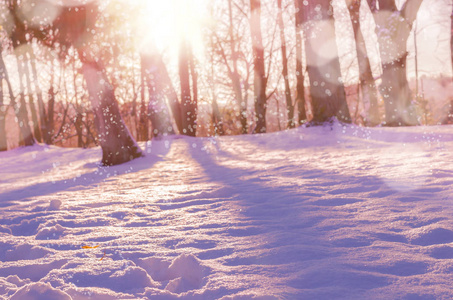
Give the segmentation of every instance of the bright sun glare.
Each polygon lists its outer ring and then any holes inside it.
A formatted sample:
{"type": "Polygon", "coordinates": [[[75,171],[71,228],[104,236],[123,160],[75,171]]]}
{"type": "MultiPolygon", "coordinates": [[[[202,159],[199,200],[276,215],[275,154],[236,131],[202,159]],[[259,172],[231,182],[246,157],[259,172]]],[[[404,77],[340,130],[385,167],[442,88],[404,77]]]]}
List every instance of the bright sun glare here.
{"type": "Polygon", "coordinates": [[[145,52],[153,48],[159,51],[176,51],[179,47],[180,43],[183,39],[192,44],[195,55],[202,54],[202,30],[208,20],[206,10],[206,0],[142,0],[140,5],[143,5],[144,12],[139,20],[137,20],[139,28],[144,31],[140,35],[143,39],[140,46],[140,51],[145,52]]]}

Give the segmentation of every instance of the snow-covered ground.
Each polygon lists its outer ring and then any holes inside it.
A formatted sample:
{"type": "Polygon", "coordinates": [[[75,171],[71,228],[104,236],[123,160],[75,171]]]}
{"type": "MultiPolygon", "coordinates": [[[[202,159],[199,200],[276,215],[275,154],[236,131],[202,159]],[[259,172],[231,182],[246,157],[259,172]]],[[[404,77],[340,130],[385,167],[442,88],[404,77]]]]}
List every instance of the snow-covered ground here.
{"type": "Polygon", "coordinates": [[[367,128],[335,124],[331,126],[303,128],[273,134],[210,138],[177,137],[141,144],[148,156],[120,166],[105,168],[99,167],[100,149],[64,149],[42,145],[0,153],[0,298],[13,299],[347,299],[453,299],[453,204],[452,200],[453,166],[453,127],[367,128]]]}

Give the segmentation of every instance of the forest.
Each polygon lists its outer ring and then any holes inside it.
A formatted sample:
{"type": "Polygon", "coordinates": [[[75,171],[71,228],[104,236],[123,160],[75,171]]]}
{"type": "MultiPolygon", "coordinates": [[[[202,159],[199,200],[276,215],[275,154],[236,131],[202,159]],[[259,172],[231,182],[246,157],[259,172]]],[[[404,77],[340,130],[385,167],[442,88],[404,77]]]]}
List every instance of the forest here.
{"type": "Polygon", "coordinates": [[[0,300],[100,300],[133,299],[191,300],[395,299],[414,300],[453,299],[453,104],[453,2],[449,0],[0,0],[0,300]]]}
{"type": "MultiPolygon", "coordinates": [[[[215,1],[169,1],[163,4],[158,1],[96,1],[6,0],[1,2],[1,30],[0,151],[40,143],[67,147],[90,147],[101,145],[104,165],[115,165],[142,155],[137,142],[174,134],[193,136],[219,136],[280,131],[303,125],[318,125],[335,118],[343,122],[367,126],[404,126],[446,124],[450,123],[450,104],[447,98],[435,109],[425,96],[419,70],[418,48],[426,52],[422,45],[417,48],[417,36],[430,34],[431,23],[419,29],[420,34],[413,34],[422,0],[398,1],[355,0],[335,1],[215,1]],[[408,67],[414,61],[410,76],[415,79],[415,88],[409,84],[408,67]]],[[[448,1],[437,1],[433,8],[421,16],[445,27],[445,17],[438,17],[449,6],[448,1]]],[[[441,44],[448,51],[449,43],[441,44]]]]}

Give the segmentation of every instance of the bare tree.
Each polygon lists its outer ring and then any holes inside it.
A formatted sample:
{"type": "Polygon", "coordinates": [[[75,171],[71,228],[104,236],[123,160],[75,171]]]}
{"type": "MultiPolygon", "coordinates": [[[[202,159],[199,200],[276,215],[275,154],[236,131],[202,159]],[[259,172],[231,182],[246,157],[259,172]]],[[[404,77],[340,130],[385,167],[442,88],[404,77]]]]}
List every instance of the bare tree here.
{"type": "Polygon", "coordinates": [[[35,144],[36,142],[32,134],[31,129],[29,125],[28,113],[26,108],[25,99],[21,93],[20,102],[21,103],[17,103],[13,91],[12,87],[3,57],[1,54],[1,46],[0,49],[0,65],[1,77],[6,81],[9,92],[10,102],[11,105],[14,109],[19,126],[21,135],[21,142],[26,146],[30,146],[35,144]]]}
{"type": "MultiPolygon", "coordinates": [[[[28,44],[19,51],[19,59],[17,60],[18,64],[18,71],[20,78],[20,82],[25,77],[27,96],[29,102],[29,106],[32,118],[34,135],[38,142],[42,142],[42,139],[40,127],[37,110],[36,111],[35,96],[32,86],[31,74],[29,64],[29,59],[27,56],[30,51],[31,46],[32,45],[28,44]]],[[[18,52],[15,56],[17,57],[18,52]]]]}
{"type": "Polygon", "coordinates": [[[160,54],[156,53],[148,55],[141,55],[141,63],[142,67],[145,71],[145,78],[148,89],[149,97],[148,112],[153,128],[153,136],[157,137],[163,135],[174,134],[174,131],[167,105],[165,97],[165,89],[161,74],[160,54]]]}
{"type": "MultiPolygon", "coordinates": [[[[34,145],[36,141],[33,135],[30,127],[27,108],[25,98],[22,74],[23,75],[22,65],[23,61],[23,57],[18,57],[21,55],[16,52],[16,58],[18,67],[20,87],[20,100],[18,104],[12,94],[12,89],[9,84],[11,98],[17,116],[21,134],[20,142],[22,142],[26,146],[34,145]]],[[[12,1],[8,7],[9,10],[13,19],[13,25],[10,36],[13,48],[16,49],[27,43],[26,38],[26,27],[21,21],[17,14],[18,9],[19,9],[17,1],[12,1]]],[[[8,82],[10,81],[2,58],[1,65],[8,82]]]]}
{"type": "Polygon", "coordinates": [[[182,127],[182,134],[192,136],[196,136],[197,105],[197,75],[195,71],[193,58],[192,47],[187,40],[183,40],[181,43],[179,55],[179,72],[181,92],[181,99],[182,127]],[[192,79],[192,89],[191,84],[190,79],[192,79]]]}
{"type": "MultiPolygon", "coordinates": [[[[95,121],[98,133],[98,140],[102,149],[102,163],[105,165],[117,165],[131,160],[138,157],[142,156],[141,150],[131,135],[121,116],[115,96],[113,92],[113,88],[110,84],[101,65],[92,60],[82,60],[83,65],[82,72],[86,81],[90,99],[95,116],[95,121]]],[[[83,52],[79,52],[79,57],[84,57],[83,52]]]]}
{"type": "MultiPolygon", "coordinates": [[[[241,86],[240,76],[239,74],[238,67],[239,49],[237,49],[237,44],[236,40],[237,38],[234,33],[233,13],[232,8],[232,0],[228,0],[228,7],[229,25],[228,32],[230,40],[230,47],[232,66],[228,68],[228,73],[233,85],[233,89],[239,106],[240,120],[243,135],[248,132],[247,123],[247,89],[244,88],[245,91],[243,95],[243,89],[241,86]]],[[[225,63],[229,66],[227,62],[225,63]]]]}
{"type": "Polygon", "coordinates": [[[345,122],[351,122],[349,110],[347,105],[340,67],[338,53],[335,36],[335,31],[333,15],[333,10],[330,0],[304,1],[300,0],[299,7],[300,8],[298,13],[302,14],[303,28],[305,35],[305,50],[307,59],[308,71],[313,110],[313,122],[320,123],[327,121],[334,116],[339,120],[345,122]]]}
{"type": "Polygon", "coordinates": [[[298,109],[298,125],[303,124],[307,118],[305,104],[305,82],[304,74],[302,57],[303,53],[302,47],[303,43],[302,34],[302,28],[303,22],[302,13],[300,5],[302,2],[298,0],[294,0],[296,11],[295,15],[296,47],[296,78],[297,82],[296,85],[296,97],[295,101],[297,105],[298,109]]]}
{"type": "Polygon", "coordinates": [[[54,126],[55,126],[54,122],[55,102],[56,92],[54,86],[55,78],[54,71],[55,67],[54,64],[54,60],[55,59],[51,58],[51,62],[50,77],[49,87],[47,95],[48,95],[47,108],[47,122],[46,129],[47,127],[49,133],[47,136],[48,140],[44,142],[47,144],[53,144],[54,126]]]}
{"type": "Polygon", "coordinates": [[[288,65],[287,50],[285,34],[285,28],[283,20],[282,11],[282,0],[277,0],[278,14],[278,24],[280,32],[281,49],[282,61],[282,74],[284,82],[285,88],[285,96],[287,112],[288,121],[287,122],[287,128],[294,128],[295,124],[294,117],[294,106],[292,101],[291,92],[288,75],[288,65]]]}
{"type": "MultiPolygon", "coordinates": [[[[246,53],[248,45],[245,36],[245,26],[242,25],[244,21],[248,22],[249,17],[247,12],[243,7],[245,3],[238,3],[232,0],[228,0],[226,10],[227,14],[225,19],[229,21],[218,22],[225,25],[223,30],[218,26],[214,26],[211,30],[211,35],[213,39],[211,45],[214,53],[220,55],[219,63],[226,68],[226,74],[230,83],[221,82],[233,91],[232,92],[238,112],[236,115],[239,117],[240,130],[242,134],[248,133],[247,113],[248,97],[248,92],[250,87],[249,80],[251,72],[251,63],[248,58],[246,53]]],[[[221,80],[221,76],[216,76],[217,80],[221,80]]],[[[223,14],[217,18],[223,19],[223,14]]],[[[221,13],[225,10],[220,9],[221,13]]]]}
{"type": "Polygon", "coordinates": [[[144,67],[142,58],[141,56],[140,81],[140,97],[141,101],[139,117],[139,122],[137,130],[137,139],[143,141],[147,141],[149,138],[149,123],[147,106],[146,101],[146,68],[144,67]]]}
{"type": "MultiPolygon", "coordinates": [[[[450,36],[450,45],[451,55],[452,71],[453,73],[453,4],[451,8],[450,21],[450,31],[451,29],[450,36]]],[[[453,112],[453,108],[452,106],[452,110],[453,112]]]]}
{"type": "MultiPolygon", "coordinates": [[[[2,151],[6,151],[7,149],[6,127],[6,118],[8,111],[9,106],[4,104],[4,98],[3,85],[4,73],[2,68],[0,71],[0,152],[2,151]]],[[[2,48],[0,43],[0,57],[2,54],[1,55],[1,51],[2,48]]]]}
{"type": "Polygon", "coordinates": [[[397,8],[395,0],[367,0],[375,21],[382,67],[382,82],[379,88],[382,95],[385,101],[385,121],[387,126],[398,126],[417,125],[419,122],[414,108],[411,102],[412,98],[411,93],[407,79],[406,69],[407,53],[407,41],[420,6],[423,0],[406,0],[400,9],[397,8]]]}
{"type": "MultiPolygon", "coordinates": [[[[214,127],[214,135],[219,135],[221,136],[225,134],[223,126],[223,123],[217,99],[216,73],[214,68],[215,64],[214,53],[215,46],[214,45],[214,37],[211,31],[210,38],[210,47],[211,49],[209,57],[210,59],[209,78],[208,82],[211,93],[211,97],[212,115],[211,119],[214,127]]],[[[228,2],[231,3],[231,0],[228,2]]],[[[212,15],[212,8],[211,13],[212,15]]],[[[245,126],[246,129],[246,123],[245,126]]]]}
{"type": "Polygon", "coordinates": [[[30,67],[31,67],[32,81],[38,102],[38,107],[42,138],[44,143],[45,142],[49,141],[49,131],[47,127],[48,122],[47,115],[43,99],[42,91],[40,86],[37,69],[36,64],[36,57],[32,47],[30,47],[28,52],[30,67]]]}
{"type": "Polygon", "coordinates": [[[99,60],[94,54],[89,42],[81,42],[80,36],[87,32],[95,32],[98,8],[95,4],[91,3],[74,9],[75,8],[64,8],[55,22],[54,26],[60,28],[60,43],[64,45],[73,46],[76,50],[82,65],[82,73],[85,79],[92,108],[95,115],[95,122],[97,130],[99,143],[102,149],[102,164],[107,165],[116,165],[126,162],[143,155],[141,150],[137,144],[126,126],[120,113],[117,101],[114,92],[114,88],[106,75],[105,68],[99,60]]]}
{"type": "MultiPolygon", "coordinates": [[[[453,72],[453,5],[452,5],[450,17],[450,31],[451,29],[450,36],[450,45],[452,69],[452,74],[453,72]]],[[[448,114],[443,123],[447,124],[448,123],[452,123],[453,121],[453,99],[451,99],[450,102],[450,109],[448,114]]],[[[452,75],[452,79],[453,81],[453,77],[452,75]]]]}
{"type": "Polygon", "coordinates": [[[250,0],[251,13],[250,24],[252,40],[254,63],[254,93],[255,115],[256,125],[252,133],[261,133],[266,132],[266,116],[267,102],[266,93],[267,79],[265,71],[264,58],[264,50],[261,31],[261,0],[250,0]]]}
{"type": "Polygon", "coordinates": [[[20,3],[16,0],[10,3],[9,8],[13,21],[13,28],[10,33],[10,37],[15,54],[20,87],[20,109],[25,116],[26,111],[25,92],[26,90],[29,103],[29,107],[31,114],[31,120],[33,124],[33,129],[34,137],[38,142],[42,141],[38,118],[35,105],[31,86],[30,71],[29,71],[27,54],[31,48],[30,41],[30,30],[26,23],[20,18],[20,11],[23,7],[23,3],[20,3]],[[25,87],[25,83],[26,81],[26,89],[25,87]]]}
{"type": "Polygon", "coordinates": [[[362,100],[364,105],[366,116],[365,123],[372,126],[380,124],[380,119],[378,105],[378,98],[376,86],[373,76],[370,63],[368,56],[364,38],[362,32],[361,27],[360,12],[361,0],[346,0],[346,2],[349,12],[354,35],[359,71],[359,82],[362,95],[362,100]]]}

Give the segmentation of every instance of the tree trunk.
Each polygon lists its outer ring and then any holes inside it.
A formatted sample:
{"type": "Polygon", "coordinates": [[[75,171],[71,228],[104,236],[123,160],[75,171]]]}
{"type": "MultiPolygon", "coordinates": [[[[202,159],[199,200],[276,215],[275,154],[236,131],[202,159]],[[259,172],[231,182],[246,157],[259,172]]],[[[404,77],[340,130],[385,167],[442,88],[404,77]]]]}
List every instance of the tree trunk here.
{"type": "MultiPolygon", "coordinates": [[[[20,95],[20,99],[19,103],[16,102],[6,68],[1,54],[0,57],[0,68],[3,69],[4,75],[8,86],[11,102],[14,108],[14,109],[20,129],[20,138],[19,145],[29,146],[34,145],[36,141],[32,133],[29,122],[28,113],[25,100],[23,80],[21,76],[22,73],[21,62],[16,51],[16,57],[19,73],[20,95]]],[[[14,49],[17,49],[21,46],[27,43],[25,26],[17,15],[18,5],[17,1],[13,1],[11,4],[10,11],[12,14],[12,29],[10,33],[10,38],[14,49]]]]}
{"type": "Polygon", "coordinates": [[[2,56],[0,54],[0,68],[3,70],[5,78],[7,82],[8,87],[10,96],[10,100],[15,112],[17,119],[19,125],[21,138],[20,139],[20,144],[23,144],[25,146],[31,146],[35,144],[35,140],[32,133],[29,123],[28,114],[25,101],[25,97],[22,91],[20,94],[20,102],[16,103],[12,88],[9,78],[2,56]]]}
{"type": "MultiPolygon", "coordinates": [[[[42,142],[41,134],[39,124],[33,93],[31,85],[30,73],[26,57],[24,52],[22,58],[16,56],[17,60],[18,71],[19,77],[19,81],[21,82],[25,79],[27,90],[27,94],[29,102],[29,109],[30,109],[33,126],[33,130],[35,138],[38,142],[42,142]]],[[[22,94],[25,95],[23,88],[22,90],[22,94]]],[[[25,86],[21,83],[22,88],[25,86]]]]}
{"type": "MultiPolygon", "coordinates": [[[[4,92],[3,87],[4,71],[3,67],[4,69],[3,63],[0,67],[0,152],[8,150],[7,149],[6,124],[6,118],[8,111],[8,106],[4,104],[4,92]]],[[[2,56],[2,48],[0,43],[0,56],[2,56]]]]}
{"type": "MultiPolygon", "coordinates": [[[[453,4],[452,7],[450,18],[450,23],[451,21],[450,28],[451,32],[450,33],[450,45],[451,55],[452,75],[452,81],[453,79],[453,4]]],[[[450,107],[449,112],[447,116],[444,120],[443,123],[445,124],[449,124],[453,123],[453,99],[451,100],[450,101],[450,107]]]]}
{"type": "Polygon", "coordinates": [[[153,54],[148,56],[141,55],[141,59],[142,67],[145,71],[145,78],[148,88],[149,96],[150,98],[148,107],[149,115],[153,128],[153,136],[155,137],[164,136],[175,133],[171,121],[171,119],[166,102],[164,89],[159,62],[160,62],[159,55],[157,54],[153,54]]]}
{"type": "Polygon", "coordinates": [[[282,14],[282,0],[277,0],[278,12],[278,24],[280,31],[281,48],[282,60],[282,75],[284,80],[285,90],[285,95],[287,111],[287,128],[295,128],[294,113],[294,107],[292,101],[291,93],[288,75],[288,62],[286,50],[286,46],[285,29],[282,14]]]}
{"type": "MultiPolygon", "coordinates": [[[[229,28],[230,48],[232,65],[232,69],[228,67],[229,72],[229,76],[232,82],[233,91],[238,105],[239,111],[239,116],[241,127],[241,134],[248,134],[247,121],[247,103],[242,93],[243,88],[241,87],[241,83],[240,76],[238,70],[238,52],[236,49],[236,37],[234,36],[233,27],[234,26],[233,19],[232,4],[232,0],[228,0],[229,22],[229,28]]],[[[225,58],[225,63],[228,64],[228,63],[225,58]]]]}
{"type": "MultiPolygon", "coordinates": [[[[210,69],[209,80],[208,80],[212,95],[211,96],[212,115],[211,119],[214,129],[214,136],[220,135],[220,136],[224,135],[223,123],[220,111],[217,100],[216,77],[216,73],[214,68],[215,66],[214,52],[215,46],[214,39],[214,35],[210,33],[210,45],[211,49],[210,54],[210,69]]],[[[231,11],[231,0],[229,0],[229,7],[231,11]]],[[[211,9],[211,16],[213,13],[211,9]]]]}
{"type": "MultiPolygon", "coordinates": [[[[8,106],[4,104],[3,83],[3,71],[2,73],[0,69],[0,152],[8,150],[7,149],[6,126],[6,117],[8,109],[8,106]]],[[[1,56],[1,51],[0,54],[1,56]]]]}
{"type": "Polygon", "coordinates": [[[383,73],[382,74],[382,82],[379,88],[381,93],[386,101],[385,104],[386,126],[404,126],[417,125],[418,123],[417,116],[415,115],[415,111],[411,103],[411,93],[407,79],[406,68],[407,52],[404,56],[400,57],[389,63],[382,64],[383,73]]]}
{"type": "MultiPolygon", "coordinates": [[[[6,129],[6,120],[7,110],[7,106],[0,104],[0,152],[5,151],[7,150],[7,146],[6,129]]],[[[3,93],[3,91],[0,92],[3,93]]],[[[2,100],[0,100],[0,101],[4,101],[2,100]]]]}
{"type": "Polygon", "coordinates": [[[453,77],[453,6],[452,4],[450,19],[451,22],[450,27],[451,32],[450,33],[450,46],[451,54],[452,72],[452,79],[453,77]]]}
{"type": "Polygon", "coordinates": [[[74,125],[76,130],[77,138],[77,147],[82,148],[84,148],[85,147],[83,139],[83,126],[82,115],[80,112],[76,112],[75,120],[74,121],[74,125]]]}
{"type": "Polygon", "coordinates": [[[15,105],[15,110],[18,117],[19,125],[21,132],[20,144],[26,146],[30,146],[35,145],[36,141],[33,136],[30,126],[29,121],[27,108],[26,107],[25,96],[23,92],[21,92],[20,95],[20,103],[15,105]]]}
{"type": "MultiPolygon", "coordinates": [[[[173,85],[170,77],[161,56],[156,56],[156,60],[155,62],[158,67],[161,84],[161,88],[163,89],[163,92],[166,96],[178,130],[181,135],[183,132],[183,127],[182,118],[181,105],[179,101],[177,93],[173,85]]],[[[145,77],[146,75],[143,71],[143,81],[146,82],[145,77]]],[[[144,100],[144,91],[144,89],[142,96],[144,100]]],[[[142,99],[142,105],[145,105],[142,99]]],[[[146,83],[143,83],[144,87],[146,83]]]]}
{"type": "Polygon", "coordinates": [[[407,0],[399,11],[394,0],[367,0],[375,20],[382,66],[382,83],[379,88],[385,102],[385,122],[387,126],[400,126],[415,125],[419,124],[415,110],[411,102],[411,93],[407,79],[406,68],[407,46],[407,41],[420,6],[423,0],[407,0]],[[379,9],[377,8],[376,1],[378,1],[379,9]]]}
{"type": "Polygon", "coordinates": [[[295,0],[295,5],[296,11],[295,15],[296,49],[296,81],[297,79],[296,88],[296,98],[295,102],[297,103],[298,111],[298,124],[300,125],[306,122],[307,118],[305,104],[305,82],[303,66],[302,49],[303,42],[302,35],[302,26],[303,22],[302,15],[302,7],[300,6],[301,0],[295,0]]]}
{"type": "Polygon", "coordinates": [[[216,95],[214,95],[212,101],[212,113],[213,111],[212,118],[212,122],[214,126],[214,135],[216,135],[223,136],[225,133],[223,127],[223,122],[221,117],[220,110],[218,106],[216,95]]]}
{"type": "Polygon", "coordinates": [[[253,47],[254,69],[254,93],[255,115],[256,125],[252,133],[262,133],[266,132],[266,113],[267,105],[266,92],[267,78],[265,73],[264,58],[264,51],[261,32],[261,0],[250,0],[251,12],[250,27],[253,47]]]}
{"type": "Polygon", "coordinates": [[[313,111],[313,123],[323,123],[334,117],[343,122],[351,122],[351,119],[344,89],[340,67],[337,47],[333,15],[333,11],[330,0],[308,1],[306,4],[299,3],[299,7],[305,7],[298,13],[302,13],[302,17],[304,22],[305,46],[310,83],[313,111]]]}
{"type": "Polygon", "coordinates": [[[83,52],[79,50],[79,57],[82,58],[82,71],[87,85],[89,96],[95,116],[95,121],[98,133],[98,139],[102,149],[102,165],[117,165],[142,156],[142,152],[130,133],[123,120],[120,114],[119,108],[114,93],[113,88],[110,84],[103,68],[97,63],[91,60],[89,61],[86,60],[83,52]]]}
{"type": "Polygon", "coordinates": [[[373,76],[368,56],[364,38],[361,30],[360,15],[361,0],[346,0],[346,5],[347,3],[353,29],[355,41],[357,56],[359,71],[359,80],[362,93],[362,99],[366,115],[365,122],[368,125],[374,126],[380,123],[378,104],[378,99],[376,85],[373,76]]]}
{"type": "Polygon", "coordinates": [[[183,41],[181,45],[179,56],[179,74],[180,78],[181,98],[182,125],[182,134],[192,136],[196,136],[196,125],[197,111],[196,113],[197,105],[191,95],[190,72],[189,68],[191,57],[191,53],[190,46],[187,41],[183,41]]]}
{"type": "Polygon", "coordinates": [[[74,93],[75,104],[74,106],[76,113],[76,115],[74,121],[74,125],[76,130],[77,138],[77,147],[81,148],[85,148],[85,144],[83,140],[83,114],[82,116],[83,109],[81,104],[79,104],[79,99],[77,89],[76,77],[77,73],[75,63],[75,56],[72,62],[72,74],[74,93]]]}
{"type": "Polygon", "coordinates": [[[148,123],[149,125],[148,116],[148,112],[145,95],[146,87],[146,70],[145,70],[142,57],[140,57],[141,63],[141,72],[140,76],[141,84],[141,102],[139,122],[138,129],[137,139],[141,141],[147,141],[149,138],[149,128],[148,123]]]}
{"type": "Polygon", "coordinates": [[[49,141],[49,131],[47,127],[48,121],[42,94],[42,91],[39,84],[39,80],[36,65],[36,58],[34,54],[33,50],[30,46],[29,52],[31,69],[33,77],[33,82],[38,102],[39,120],[40,118],[41,134],[44,142],[49,141]]]}
{"type": "Polygon", "coordinates": [[[194,58],[192,45],[191,44],[188,48],[188,59],[190,75],[192,80],[192,104],[191,109],[193,117],[192,125],[194,129],[195,132],[196,130],[197,125],[196,123],[197,119],[197,115],[198,93],[198,75],[195,66],[195,60],[194,58]]]}
{"type": "Polygon", "coordinates": [[[55,78],[54,73],[54,63],[52,60],[51,67],[50,82],[50,86],[48,92],[47,114],[47,122],[48,122],[46,126],[48,130],[49,133],[47,137],[49,139],[44,142],[49,145],[53,144],[53,138],[55,133],[54,126],[55,126],[54,121],[54,115],[55,97],[54,82],[55,78]]]}

